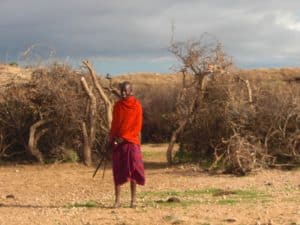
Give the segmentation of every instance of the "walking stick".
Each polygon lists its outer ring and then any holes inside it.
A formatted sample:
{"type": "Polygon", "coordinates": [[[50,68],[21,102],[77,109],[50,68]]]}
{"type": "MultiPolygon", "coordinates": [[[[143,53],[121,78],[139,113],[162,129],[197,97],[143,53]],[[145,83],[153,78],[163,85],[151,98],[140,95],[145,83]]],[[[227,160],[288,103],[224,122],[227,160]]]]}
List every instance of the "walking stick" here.
{"type": "Polygon", "coordinates": [[[102,179],[104,179],[105,173],[106,168],[107,160],[104,161],[104,165],[103,172],[102,179]]]}
{"type": "Polygon", "coordinates": [[[96,175],[99,169],[103,163],[104,161],[104,167],[103,171],[102,180],[104,177],[105,171],[108,158],[109,158],[108,154],[110,150],[111,146],[107,143],[105,149],[105,150],[102,155],[102,157],[97,166],[96,170],[94,172],[92,177],[94,178],[96,175]]]}
{"type": "MultiPolygon", "coordinates": [[[[94,172],[92,177],[94,178],[102,164],[104,160],[105,156],[106,155],[103,155],[98,165],[97,166],[96,170],[94,172]]],[[[105,164],[106,164],[106,163],[105,162],[105,164]]]]}

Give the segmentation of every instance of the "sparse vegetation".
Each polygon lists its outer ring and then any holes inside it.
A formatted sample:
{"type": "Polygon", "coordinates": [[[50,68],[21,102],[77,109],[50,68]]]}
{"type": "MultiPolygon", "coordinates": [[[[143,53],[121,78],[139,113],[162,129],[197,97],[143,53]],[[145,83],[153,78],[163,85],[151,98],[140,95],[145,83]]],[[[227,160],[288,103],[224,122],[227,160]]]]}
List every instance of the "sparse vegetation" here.
{"type": "MultiPolygon", "coordinates": [[[[144,110],[143,142],[157,143],[171,140],[167,154],[168,162],[196,162],[211,171],[218,170],[243,175],[259,168],[292,168],[300,165],[300,107],[299,69],[277,69],[244,71],[235,69],[229,57],[225,54],[221,44],[217,42],[209,45],[201,42],[173,43],[170,50],[177,56],[181,63],[180,72],[172,75],[126,75],[114,78],[111,83],[99,76],[99,81],[104,84],[109,99],[114,100],[111,88],[116,87],[120,81],[129,80],[133,82],[136,96],[141,100],[144,110]],[[173,152],[174,145],[179,143],[179,151],[173,152]]],[[[17,76],[12,79],[0,80],[0,160],[24,160],[44,162],[85,160],[84,143],[88,143],[93,150],[92,159],[103,153],[107,139],[108,121],[106,115],[109,110],[99,94],[94,93],[97,104],[92,107],[91,100],[79,79],[83,76],[92,88],[92,80],[85,71],[76,71],[65,65],[55,64],[43,69],[32,70],[31,75],[19,82],[17,76]],[[87,140],[85,136],[83,122],[87,125],[87,140]],[[92,115],[97,115],[92,121],[92,115]]],[[[17,67],[11,67],[10,70],[20,72],[17,67]]]]}
{"type": "Polygon", "coordinates": [[[199,189],[201,190],[190,189],[182,191],[169,190],[163,191],[143,192],[139,193],[139,197],[143,199],[143,202],[147,205],[160,204],[158,205],[165,206],[176,207],[183,206],[185,207],[197,204],[210,204],[229,205],[249,203],[254,203],[271,201],[272,199],[270,195],[261,191],[255,190],[225,190],[214,188],[209,188],[207,189],[199,189]],[[171,202],[165,200],[174,196],[179,197],[180,201],[171,202]]]}
{"type": "Polygon", "coordinates": [[[90,200],[88,201],[79,203],[77,202],[73,204],[70,204],[66,207],[69,208],[93,208],[101,206],[102,205],[97,202],[92,200],[90,200]]]}
{"type": "MultiPolygon", "coordinates": [[[[89,125],[90,117],[89,99],[82,86],[81,78],[85,76],[89,83],[90,79],[84,71],[76,71],[65,65],[54,64],[48,68],[35,70],[32,75],[31,79],[25,83],[19,83],[12,81],[0,90],[0,155],[2,159],[11,160],[36,160],[40,163],[61,160],[61,161],[70,160],[77,161],[78,157],[82,160],[84,160],[83,148],[84,142],[82,127],[82,123],[89,125]],[[74,156],[75,152],[78,156],[74,156]]],[[[104,119],[101,115],[105,114],[104,102],[98,100],[97,108],[98,114],[95,115],[95,133],[96,141],[90,143],[94,150],[96,146],[100,151],[105,144],[106,136],[103,123],[104,119]]],[[[97,155],[95,151],[94,157],[97,155]]]]}
{"type": "Polygon", "coordinates": [[[229,57],[225,54],[221,44],[217,42],[213,44],[201,41],[199,42],[175,43],[171,45],[171,50],[178,58],[181,64],[181,70],[184,78],[183,87],[178,96],[174,123],[178,124],[172,134],[167,153],[168,162],[172,165],[173,159],[172,149],[178,139],[180,149],[176,156],[177,161],[197,161],[203,163],[204,159],[211,165],[209,170],[220,169],[243,176],[255,169],[282,166],[292,167],[300,164],[300,89],[297,79],[269,80],[257,80],[246,76],[240,71],[234,69],[229,57]]]}

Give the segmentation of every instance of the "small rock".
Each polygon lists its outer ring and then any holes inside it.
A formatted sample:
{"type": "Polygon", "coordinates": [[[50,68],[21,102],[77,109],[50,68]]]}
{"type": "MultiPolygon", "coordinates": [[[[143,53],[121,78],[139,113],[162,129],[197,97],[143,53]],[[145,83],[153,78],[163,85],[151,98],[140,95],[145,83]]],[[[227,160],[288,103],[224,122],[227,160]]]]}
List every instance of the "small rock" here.
{"type": "Polygon", "coordinates": [[[175,220],[170,224],[174,225],[178,225],[183,223],[185,221],[181,220],[177,219],[179,220],[175,220]]]}
{"type": "Polygon", "coordinates": [[[232,223],[237,221],[237,219],[233,218],[228,218],[223,221],[227,222],[232,223]]]}
{"type": "Polygon", "coordinates": [[[7,197],[5,198],[10,199],[15,199],[15,196],[12,194],[10,194],[5,196],[7,197]]]}
{"type": "Polygon", "coordinates": [[[272,186],[274,184],[271,182],[266,182],[265,185],[268,186],[272,186]]]}
{"type": "Polygon", "coordinates": [[[176,202],[180,202],[180,199],[176,197],[169,197],[171,198],[167,199],[167,202],[171,203],[176,202]]]}

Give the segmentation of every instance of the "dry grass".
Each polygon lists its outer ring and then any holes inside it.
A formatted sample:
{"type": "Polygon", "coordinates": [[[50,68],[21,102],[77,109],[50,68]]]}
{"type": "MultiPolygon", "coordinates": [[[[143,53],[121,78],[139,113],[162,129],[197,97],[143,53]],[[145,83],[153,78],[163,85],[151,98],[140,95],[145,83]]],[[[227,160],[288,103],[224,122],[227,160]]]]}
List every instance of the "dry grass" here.
{"type": "MultiPolygon", "coordinates": [[[[126,80],[130,81],[137,87],[135,88],[143,90],[150,86],[169,87],[177,87],[182,84],[182,74],[180,73],[160,74],[162,73],[131,73],[129,74],[123,74],[113,77],[113,83],[117,83],[126,80]]],[[[279,69],[265,68],[260,69],[244,70],[240,70],[238,72],[241,76],[250,80],[267,80],[265,81],[274,80],[281,80],[285,81],[296,80],[300,78],[300,68],[283,68],[279,69]]],[[[13,66],[10,66],[6,64],[0,64],[0,86],[10,81],[11,77],[15,77],[16,80],[19,79],[29,80],[34,69],[30,68],[25,68],[13,66]]]]}
{"type": "Polygon", "coordinates": [[[31,79],[32,69],[27,69],[19,67],[0,64],[0,87],[12,82],[27,82],[31,79]]]}
{"type": "Polygon", "coordinates": [[[116,82],[127,80],[130,81],[134,84],[139,87],[141,85],[142,88],[144,84],[146,88],[149,85],[173,85],[180,84],[181,82],[180,78],[181,74],[175,74],[177,73],[171,74],[164,74],[146,73],[131,73],[133,74],[120,75],[112,79],[116,82]]]}
{"type": "Polygon", "coordinates": [[[300,79],[300,68],[280,68],[276,69],[274,68],[265,68],[263,69],[241,70],[239,72],[239,74],[243,75],[246,78],[252,80],[283,80],[287,81],[291,80],[300,79]]]}

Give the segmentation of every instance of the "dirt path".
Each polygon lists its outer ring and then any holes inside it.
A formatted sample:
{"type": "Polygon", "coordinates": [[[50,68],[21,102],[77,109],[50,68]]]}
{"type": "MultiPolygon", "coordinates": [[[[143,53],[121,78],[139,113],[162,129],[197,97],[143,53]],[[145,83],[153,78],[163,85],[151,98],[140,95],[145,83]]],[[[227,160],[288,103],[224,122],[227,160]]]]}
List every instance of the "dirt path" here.
{"type": "Polygon", "coordinates": [[[300,224],[300,170],[294,171],[261,171],[256,174],[245,177],[236,177],[228,175],[217,175],[211,176],[191,166],[186,167],[182,166],[171,168],[166,167],[164,160],[164,154],[165,146],[145,145],[143,149],[146,167],[147,183],[145,187],[138,187],[138,207],[134,209],[129,208],[129,186],[125,185],[122,190],[122,209],[111,209],[113,198],[113,187],[111,171],[108,169],[103,180],[101,170],[94,180],[91,177],[94,169],[85,167],[79,164],[63,164],[40,166],[28,166],[20,165],[16,166],[0,167],[0,224],[6,225],[15,224],[51,224],[55,225],[72,224],[83,224],[87,225],[104,224],[116,224],[120,225],[139,224],[196,224],[200,225],[219,224],[282,224],[293,225],[300,224]],[[181,202],[165,202],[171,197],[176,197],[181,202]]]}

